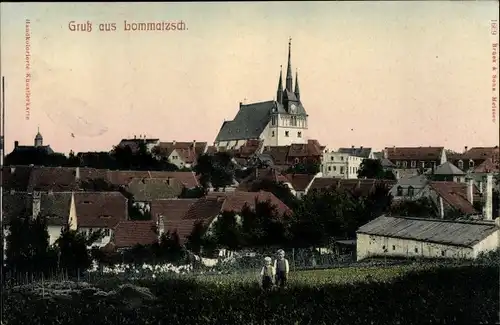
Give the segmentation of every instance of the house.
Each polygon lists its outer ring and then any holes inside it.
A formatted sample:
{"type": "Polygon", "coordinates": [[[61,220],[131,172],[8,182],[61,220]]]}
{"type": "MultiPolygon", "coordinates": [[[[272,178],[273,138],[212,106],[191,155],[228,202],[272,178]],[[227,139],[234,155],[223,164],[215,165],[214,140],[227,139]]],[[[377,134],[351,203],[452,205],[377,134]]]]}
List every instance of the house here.
{"type": "Polygon", "coordinates": [[[179,142],[175,141],[169,142],[160,142],[154,149],[155,154],[168,158],[169,162],[175,165],[180,169],[185,168],[190,168],[195,165],[197,160],[199,156],[205,153],[208,147],[207,142],[198,142],[195,140],[191,142],[179,142]]]}
{"type": "Polygon", "coordinates": [[[267,181],[279,183],[285,183],[289,181],[280,171],[274,168],[256,168],[245,178],[239,182],[237,190],[242,191],[252,191],[256,185],[264,181],[267,181]]]}
{"type": "Polygon", "coordinates": [[[19,145],[19,141],[14,141],[14,148],[11,154],[20,153],[35,152],[39,152],[47,154],[53,154],[54,152],[50,145],[44,145],[43,142],[43,137],[38,128],[38,131],[34,139],[34,143],[33,146],[27,145],[19,145]]]}
{"type": "Polygon", "coordinates": [[[264,140],[264,146],[282,146],[289,145],[293,143],[307,143],[308,119],[308,115],[302,103],[297,73],[295,79],[295,89],[292,89],[293,85],[293,80],[291,62],[291,41],[288,50],[288,61],[285,85],[283,89],[283,80],[281,70],[275,100],[246,104],[240,103],[238,111],[233,120],[223,122],[215,141],[215,146],[220,147],[224,147],[236,149],[243,145],[248,140],[264,140]]]}
{"type": "Polygon", "coordinates": [[[259,157],[265,156],[261,159],[264,159],[272,162],[271,166],[280,170],[284,170],[290,167],[287,162],[287,158],[290,147],[288,146],[265,146],[263,152],[259,157]]]}
{"type": "MultiPolygon", "coordinates": [[[[498,161],[494,161],[494,159],[492,158],[488,158],[483,162],[475,167],[469,175],[474,179],[475,183],[479,186],[480,190],[483,190],[483,185],[484,185],[486,181],[487,175],[494,173],[498,174],[499,172],[499,166],[498,161]]],[[[497,186],[499,185],[497,184],[493,184],[497,186]]]]}
{"type": "Polygon", "coordinates": [[[351,156],[359,157],[363,159],[377,159],[375,156],[375,152],[370,148],[364,148],[363,146],[359,147],[352,146],[351,148],[339,148],[337,152],[351,156]]]}
{"type": "Polygon", "coordinates": [[[286,146],[265,146],[261,154],[271,158],[273,167],[283,170],[298,164],[305,163],[314,163],[321,164],[323,157],[323,151],[326,147],[321,145],[317,140],[308,140],[307,143],[296,143],[286,146]]]}
{"type": "Polygon", "coordinates": [[[133,139],[123,139],[119,142],[118,147],[123,148],[128,147],[131,149],[132,153],[137,153],[142,143],[143,144],[144,144],[146,148],[149,152],[152,152],[153,148],[159,144],[159,139],[155,138],[148,138],[144,135],[139,135],[139,137],[135,136],[134,137],[133,139]]]}
{"type": "Polygon", "coordinates": [[[411,200],[419,197],[421,191],[424,189],[428,182],[426,175],[414,175],[398,179],[396,184],[391,188],[390,193],[395,201],[402,200],[411,200]]]}
{"type": "Polygon", "coordinates": [[[284,176],[286,179],[285,184],[288,185],[293,195],[300,199],[306,194],[314,179],[317,175],[303,174],[285,174],[284,176]]]}
{"type": "Polygon", "coordinates": [[[458,217],[454,213],[459,213],[460,215],[473,216],[481,212],[478,206],[481,203],[482,197],[478,187],[474,185],[472,180],[470,180],[466,183],[462,183],[438,181],[430,181],[419,193],[418,197],[429,197],[437,205],[441,219],[458,217]]]}
{"type": "Polygon", "coordinates": [[[365,158],[358,156],[351,155],[346,152],[337,152],[325,150],[323,154],[321,170],[323,177],[331,177],[347,179],[358,179],[358,171],[360,168],[362,162],[365,158]]]}
{"type": "Polygon", "coordinates": [[[72,230],[76,230],[76,214],[75,199],[72,192],[51,192],[45,193],[35,192],[33,195],[33,203],[32,210],[33,216],[39,215],[46,218],[49,237],[49,245],[53,245],[60,236],[62,230],[67,227],[72,230]]]}
{"type": "Polygon", "coordinates": [[[463,153],[458,153],[450,155],[450,161],[463,171],[468,171],[469,169],[473,169],[477,166],[481,165],[484,161],[490,158],[495,162],[497,162],[499,157],[499,146],[493,147],[473,147],[471,148],[465,147],[463,153]]]}
{"type": "Polygon", "coordinates": [[[425,169],[423,170],[433,169],[447,161],[446,155],[444,147],[430,147],[386,147],[384,151],[384,157],[396,165],[396,169],[400,176],[401,177],[408,176],[412,174],[418,174],[418,169],[425,169]]]}
{"type": "Polygon", "coordinates": [[[470,221],[453,221],[434,219],[406,218],[384,215],[360,227],[357,232],[357,260],[378,256],[397,257],[456,258],[475,258],[481,253],[496,250],[499,245],[499,220],[478,222],[470,221]]]}
{"type": "Polygon", "coordinates": [[[44,192],[52,191],[55,192],[77,191],[79,187],[77,171],[77,168],[57,167],[34,167],[31,172],[29,181],[27,191],[31,193],[35,191],[44,192]]]}
{"type": "Polygon", "coordinates": [[[127,200],[120,192],[74,192],[75,211],[75,220],[70,222],[74,222],[77,230],[89,234],[97,230],[102,230],[105,236],[93,245],[102,247],[110,242],[114,228],[122,221],[128,220],[128,207],[127,200]]]}
{"type": "Polygon", "coordinates": [[[464,183],[466,174],[461,170],[451,163],[452,162],[447,161],[436,168],[433,173],[433,180],[438,181],[450,181],[460,183],[464,183]]]}
{"type": "Polygon", "coordinates": [[[349,180],[336,178],[324,177],[315,177],[312,182],[308,189],[306,194],[313,190],[320,191],[330,189],[332,188],[342,190],[347,190],[354,195],[366,196],[372,193],[379,186],[385,186],[390,189],[396,182],[391,180],[362,179],[351,179],[349,180]]]}
{"type": "Polygon", "coordinates": [[[127,186],[135,178],[159,178],[167,180],[174,179],[188,189],[196,187],[200,185],[195,173],[191,171],[182,172],[178,171],[173,172],[163,171],[134,171],[112,170],[106,172],[107,181],[114,185],[119,186],[127,186]]]}
{"type": "Polygon", "coordinates": [[[154,178],[133,178],[126,187],[125,190],[133,196],[134,204],[142,210],[150,211],[151,207],[151,202],[158,200],[165,199],[176,198],[180,196],[184,186],[174,179],[154,178]]]}
{"type": "Polygon", "coordinates": [[[5,194],[5,191],[26,192],[28,187],[31,174],[31,172],[34,167],[28,166],[4,166],[1,171],[2,173],[2,185],[5,194]]]}

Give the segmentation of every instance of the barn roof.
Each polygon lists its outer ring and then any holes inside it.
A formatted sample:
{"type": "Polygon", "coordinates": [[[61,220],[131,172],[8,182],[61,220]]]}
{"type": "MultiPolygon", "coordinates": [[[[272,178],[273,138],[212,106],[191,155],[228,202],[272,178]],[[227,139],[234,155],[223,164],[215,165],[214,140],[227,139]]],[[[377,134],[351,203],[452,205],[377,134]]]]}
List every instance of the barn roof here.
{"type": "Polygon", "coordinates": [[[413,240],[454,246],[467,247],[471,247],[479,242],[499,228],[492,222],[453,221],[433,219],[409,218],[382,216],[364,225],[358,229],[357,233],[396,238],[413,240]]]}

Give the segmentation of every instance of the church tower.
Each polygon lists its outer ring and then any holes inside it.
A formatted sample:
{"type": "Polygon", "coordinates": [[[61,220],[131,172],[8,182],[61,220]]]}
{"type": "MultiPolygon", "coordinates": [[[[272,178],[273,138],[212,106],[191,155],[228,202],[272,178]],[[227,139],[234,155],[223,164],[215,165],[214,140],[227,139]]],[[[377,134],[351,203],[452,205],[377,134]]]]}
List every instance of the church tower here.
{"type": "Polygon", "coordinates": [[[307,143],[307,120],[308,116],[300,100],[300,93],[298,79],[298,72],[296,72],[295,89],[293,87],[293,80],[291,58],[291,37],[288,44],[288,56],[287,69],[285,82],[285,86],[283,89],[282,70],[280,65],[280,72],[276,99],[274,107],[271,112],[271,119],[269,127],[269,134],[266,141],[266,145],[275,146],[285,146],[294,143],[307,143]]]}
{"type": "Polygon", "coordinates": [[[43,138],[39,130],[39,128],[38,127],[38,131],[34,139],[34,146],[37,147],[42,147],[43,145],[43,138]]]}

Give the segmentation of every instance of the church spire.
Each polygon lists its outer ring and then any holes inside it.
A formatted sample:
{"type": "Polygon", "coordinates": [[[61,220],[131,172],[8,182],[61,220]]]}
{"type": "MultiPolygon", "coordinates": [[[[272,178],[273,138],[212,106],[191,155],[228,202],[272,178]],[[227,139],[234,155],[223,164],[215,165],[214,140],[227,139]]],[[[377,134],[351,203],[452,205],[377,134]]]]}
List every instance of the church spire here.
{"type": "Polygon", "coordinates": [[[280,64],[280,74],[278,86],[276,99],[278,103],[282,104],[283,92],[282,75],[282,67],[280,64]]]}
{"type": "Polygon", "coordinates": [[[293,83],[291,63],[291,36],[289,39],[288,59],[287,73],[286,80],[286,90],[290,91],[290,92],[292,91],[293,83]]]}
{"type": "Polygon", "coordinates": [[[295,87],[295,88],[294,92],[298,100],[300,101],[300,95],[299,84],[298,75],[298,71],[296,70],[295,87]]]}

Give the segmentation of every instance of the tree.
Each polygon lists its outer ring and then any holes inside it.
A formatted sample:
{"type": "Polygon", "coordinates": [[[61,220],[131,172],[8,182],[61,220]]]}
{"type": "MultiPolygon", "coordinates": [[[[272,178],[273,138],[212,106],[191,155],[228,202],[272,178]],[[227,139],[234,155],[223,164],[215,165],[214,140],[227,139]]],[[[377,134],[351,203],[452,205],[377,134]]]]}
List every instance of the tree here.
{"type": "Polygon", "coordinates": [[[390,171],[385,171],[382,165],[380,160],[376,159],[364,159],[362,162],[358,171],[358,178],[378,179],[382,179],[395,180],[395,175],[390,171]]]}
{"type": "Polygon", "coordinates": [[[390,209],[390,213],[394,215],[401,216],[413,217],[426,218],[435,218],[439,217],[439,213],[437,205],[435,204],[433,200],[427,197],[421,197],[416,200],[412,200],[406,199],[399,201],[393,205],[390,209]]]}
{"type": "Polygon", "coordinates": [[[200,175],[200,182],[206,190],[210,185],[217,190],[224,188],[227,186],[232,185],[235,175],[235,167],[232,161],[232,157],[226,152],[218,152],[214,154],[204,154],[199,157],[194,168],[196,175],[200,175]]]}
{"type": "Polygon", "coordinates": [[[194,188],[189,189],[185,187],[182,188],[182,191],[180,195],[179,194],[179,198],[187,198],[185,199],[194,198],[200,198],[206,195],[206,190],[201,186],[199,186],[194,188]]]}
{"type": "Polygon", "coordinates": [[[22,150],[15,150],[6,156],[4,164],[7,165],[29,165],[55,167],[66,166],[67,162],[67,159],[65,155],[60,153],[50,153],[43,147],[35,147],[30,149],[22,150]]]}
{"type": "Polygon", "coordinates": [[[25,215],[20,217],[10,220],[9,232],[6,239],[7,243],[6,251],[7,263],[7,267],[14,272],[30,273],[43,272],[49,272],[53,264],[55,256],[54,252],[49,248],[49,235],[47,229],[46,219],[40,216],[34,217],[25,215]]]}
{"type": "Polygon", "coordinates": [[[172,232],[168,231],[160,236],[159,243],[153,244],[157,261],[173,262],[177,262],[181,260],[185,255],[185,251],[180,243],[180,239],[176,231],[172,232]]]}
{"type": "Polygon", "coordinates": [[[243,243],[241,227],[234,212],[224,211],[217,218],[212,227],[212,234],[215,238],[219,248],[223,248],[234,251],[240,249],[243,243]]]}
{"type": "Polygon", "coordinates": [[[187,237],[186,248],[193,252],[195,254],[200,254],[202,248],[204,244],[204,236],[206,231],[206,227],[204,226],[203,222],[199,221],[195,222],[195,223],[191,232],[187,237]]]}
{"type": "Polygon", "coordinates": [[[320,172],[320,163],[317,161],[313,159],[308,158],[305,162],[302,162],[298,163],[287,169],[287,173],[304,174],[315,175],[320,172]]]}
{"type": "Polygon", "coordinates": [[[103,233],[100,231],[95,231],[87,235],[86,233],[69,229],[69,227],[64,227],[61,231],[61,233],[55,244],[59,252],[59,268],[66,271],[68,275],[75,276],[84,272],[91,266],[92,261],[89,247],[96,241],[103,237],[103,233]]]}

